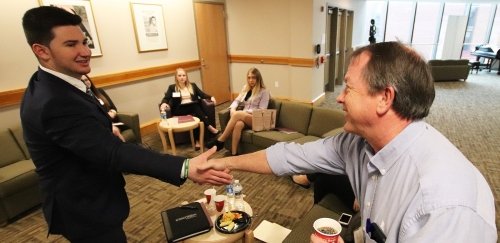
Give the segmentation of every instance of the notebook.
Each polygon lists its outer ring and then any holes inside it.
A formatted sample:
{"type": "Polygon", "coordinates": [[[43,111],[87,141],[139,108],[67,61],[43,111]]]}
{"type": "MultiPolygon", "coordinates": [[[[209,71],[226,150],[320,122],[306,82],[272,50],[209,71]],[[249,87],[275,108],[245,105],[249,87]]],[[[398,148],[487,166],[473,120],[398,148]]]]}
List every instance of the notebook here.
{"type": "Polygon", "coordinates": [[[195,121],[193,117],[190,115],[185,115],[183,116],[174,116],[178,119],[178,123],[183,123],[188,122],[195,121]]]}
{"type": "Polygon", "coordinates": [[[213,227],[213,223],[204,205],[198,202],[193,202],[185,205],[169,209],[165,211],[161,212],[162,219],[166,236],[168,242],[177,242],[210,231],[213,227]]]}
{"type": "Polygon", "coordinates": [[[291,230],[284,227],[278,224],[270,222],[266,220],[263,220],[257,227],[254,231],[254,234],[255,238],[268,243],[279,243],[283,242],[283,241],[291,231],[291,230]]]}

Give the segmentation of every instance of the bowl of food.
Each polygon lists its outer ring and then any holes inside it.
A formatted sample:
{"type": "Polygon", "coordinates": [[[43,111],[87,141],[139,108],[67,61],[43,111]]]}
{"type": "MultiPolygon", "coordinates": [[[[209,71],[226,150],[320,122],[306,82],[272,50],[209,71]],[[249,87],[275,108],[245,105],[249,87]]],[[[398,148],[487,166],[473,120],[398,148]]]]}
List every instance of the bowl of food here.
{"type": "Polygon", "coordinates": [[[251,223],[251,218],[246,212],[240,211],[234,210],[236,211],[230,211],[223,213],[216,219],[215,223],[215,227],[219,232],[227,234],[237,233],[247,228],[251,223]]]}

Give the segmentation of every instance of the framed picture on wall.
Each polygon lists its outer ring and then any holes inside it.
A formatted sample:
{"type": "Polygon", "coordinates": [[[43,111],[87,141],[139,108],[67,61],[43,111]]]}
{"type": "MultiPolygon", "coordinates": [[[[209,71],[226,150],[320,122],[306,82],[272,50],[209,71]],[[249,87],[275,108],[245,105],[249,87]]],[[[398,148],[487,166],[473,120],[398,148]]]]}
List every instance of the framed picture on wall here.
{"type": "Polygon", "coordinates": [[[89,46],[92,52],[92,57],[98,56],[102,56],[102,53],[95,23],[91,5],[90,0],[39,0],[40,5],[45,6],[56,6],[65,9],[70,12],[78,15],[82,18],[82,22],[80,26],[83,31],[88,39],[89,46]]]}
{"type": "Polygon", "coordinates": [[[168,50],[167,41],[165,29],[164,22],[163,10],[162,5],[152,4],[135,3],[131,3],[131,9],[138,51],[141,52],[145,52],[163,50],[168,50]]]}

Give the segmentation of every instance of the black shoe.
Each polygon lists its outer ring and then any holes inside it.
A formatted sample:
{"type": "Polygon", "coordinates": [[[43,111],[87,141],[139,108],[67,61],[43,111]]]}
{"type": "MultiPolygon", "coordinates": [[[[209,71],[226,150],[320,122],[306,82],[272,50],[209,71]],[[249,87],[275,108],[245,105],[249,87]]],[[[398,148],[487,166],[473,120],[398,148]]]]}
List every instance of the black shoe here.
{"type": "Polygon", "coordinates": [[[206,145],[208,149],[212,148],[214,146],[218,147],[217,148],[217,151],[220,151],[224,146],[224,142],[219,141],[216,139],[213,140],[208,142],[207,143],[206,145]]]}

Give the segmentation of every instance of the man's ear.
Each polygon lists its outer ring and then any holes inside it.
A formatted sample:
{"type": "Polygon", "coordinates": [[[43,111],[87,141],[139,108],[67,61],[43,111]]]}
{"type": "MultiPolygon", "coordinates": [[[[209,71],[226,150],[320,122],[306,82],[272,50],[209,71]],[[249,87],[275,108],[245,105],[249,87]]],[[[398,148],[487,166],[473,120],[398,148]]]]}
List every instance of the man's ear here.
{"type": "Polygon", "coordinates": [[[379,98],[377,106],[377,113],[381,115],[384,114],[392,108],[392,105],[395,98],[395,92],[394,87],[390,86],[391,87],[387,87],[382,91],[378,94],[379,98]]]}
{"type": "Polygon", "coordinates": [[[35,43],[35,44],[32,45],[32,50],[37,57],[38,58],[44,61],[48,61],[46,60],[50,59],[50,52],[49,48],[43,45],[35,43]]]}

